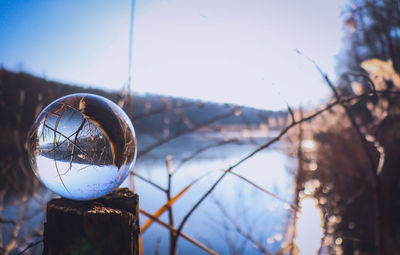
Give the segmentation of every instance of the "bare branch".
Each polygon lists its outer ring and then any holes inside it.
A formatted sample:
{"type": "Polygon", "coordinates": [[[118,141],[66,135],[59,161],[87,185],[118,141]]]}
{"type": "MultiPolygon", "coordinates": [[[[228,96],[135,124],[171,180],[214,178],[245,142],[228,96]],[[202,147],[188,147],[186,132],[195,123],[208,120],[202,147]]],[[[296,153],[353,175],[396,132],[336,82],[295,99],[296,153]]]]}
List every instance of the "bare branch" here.
{"type": "Polygon", "coordinates": [[[295,116],[293,112],[293,111],[288,103],[287,104],[287,108],[289,113],[291,117],[292,122],[293,124],[296,120],[295,121],[295,116]]]}
{"type": "Polygon", "coordinates": [[[265,249],[263,245],[258,241],[250,234],[245,231],[235,219],[231,216],[230,215],[226,209],[222,206],[220,202],[216,200],[214,200],[216,204],[223,214],[232,224],[235,228],[237,232],[248,240],[260,251],[264,254],[268,255],[272,255],[272,253],[271,253],[265,249]]]}
{"type": "Polygon", "coordinates": [[[140,213],[144,214],[147,218],[148,217],[162,226],[168,229],[174,233],[176,235],[178,235],[182,237],[193,244],[210,254],[216,255],[218,253],[205,246],[189,236],[183,233],[177,231],[176,229],[169,225],[163,222],[149,213],[145,211],[142,209],[140,209],[140,213]]]}
{"type": "MultiPolygon", "coordinates": [[[[189,218],[197,208],[208,196],[216,187],[223,179],[225,175],[241,164],[261,151],[267,148],[273,144],[281,139],[288,131],[294,127],[299,124],[310,120],[318,116],[324,112],[331,109],[335,106],[339,104],[343,104],[355,99],[356,98],[360,98],[367,97],[373,95],[370,93],[365,93],[367,94],[358,95],[346,98],[338,98],[329,104],[326,105],[314,113],[307,116],[288,125],[288,126],[281,130],[279,134],[270,140],[266,143],[247,155],[231,166],[223,173],[207,191],[196,203],[187,213],[184,217],[177,230],[179,233],[182,229],[189,218]]],[[[382,93],[382,91],[377,91],[377,93],[382,93]]]]}
{"type": "Polygon", "coordinates": [[[175,175],[178,170],[187,162],[193,159],[203,152],[207,150],[221,146],[232,143],[238,142],[240,140],[236,139],[229,139],[231,140],[226,140],[222,141],[212,144],[210,144],[201,148],[200,148],[192,153],[192,154],[182,159],[178,165],[173,172],[172,175],[175,175]]]}
{"type": "Polygon", "coordinates": [[[43,239],[39,240],[35,242],[32,242],[24,249],[19,253],[17,254],[20,255],[21,255],[31,248],[37,245],[42,242],[43,242],[43,239]]]}
{"type": "Polygon", "coordinates": [[[151,181],[140,175],[136,172],[130,172],[131,175],[133,175],[146,182],[160,190],[164,192],[166,192],[166,189],[163,188],[157,184],[151,181]]]}
{"type": "MultiPolygon", "coordinates": [[[[170,201],[172,200],[171,194],[172,174],[172,158],[169,154],[166,158],[166,162],[168,178],[168,182],[166,196],[167,194],[167,200],[170,201]]],[[[173,255],[177,253],[177,247],[173,241],[176,234],[172,231],[170,231],[170,255],[173,255]]],[[[168,206],[168,214],[169,224],[172,228],[173,227],[175,226],[173,212],[172,206],[168,206]]]]}
{"type": "Polygon", "coordinates": [[[14,220],[8,219],[4,219],[0,217],[0,224],[8,224],[15,225],[16,223],[16,221],[14,220]]]}
{"type": "Polygon", "coordinates": [[[243,180],[253,186],[265,193],[288,205],[289,205],[291,209],[296,210],[297,210],[298,206],[294,205],[291,203],[282,198],[275,194],[265,189],[258,185],[241,175],[234,172],[235,171],[230,171],[229,173],[243,180]]]}
{"type": "Polygon", "coordinates": [[[343,74],[346,75],[359,76],[367,80],[369,85],[370,85],[372,92],[373,93],[376,95],[377,95],[376,92],[376,87],[374,83],[368,75],[360,73],[350,72],[345,73],[343,74]]]}
{"type": "Polygon", "coordinates": [[[138,153],[138,157],[144,155],[148,153],[154,149],[170,141],[179,137],[197,130],[203,127],[205,127],[215,122],[229,117],[233,115],[234,111],[232,110],[227,113],[216,116],[192,128],[190,128],[182,132],[166,138],[159,141],[149,146],[138,153]]]}

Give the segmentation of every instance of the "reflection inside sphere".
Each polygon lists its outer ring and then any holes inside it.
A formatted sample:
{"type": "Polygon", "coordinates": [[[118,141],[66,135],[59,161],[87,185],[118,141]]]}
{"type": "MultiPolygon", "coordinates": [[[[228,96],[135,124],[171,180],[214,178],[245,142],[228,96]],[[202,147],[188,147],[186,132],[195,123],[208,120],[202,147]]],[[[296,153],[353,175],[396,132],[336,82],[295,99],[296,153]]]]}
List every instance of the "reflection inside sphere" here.
{"type": "Polygon", "coordinates": [[[109,100],[99,96],[88,94],[75,94],[58,99],[45,108],[39,115],[30,133],[29,142],[29,154],[32,167],[35,173],[47,188],[64,197],[77,200],[87,200],[97,198],[109,193],[121,184],[127,177],[136,157],[136,142],[135,133],[131,122],[122,109],[109,100]]]}

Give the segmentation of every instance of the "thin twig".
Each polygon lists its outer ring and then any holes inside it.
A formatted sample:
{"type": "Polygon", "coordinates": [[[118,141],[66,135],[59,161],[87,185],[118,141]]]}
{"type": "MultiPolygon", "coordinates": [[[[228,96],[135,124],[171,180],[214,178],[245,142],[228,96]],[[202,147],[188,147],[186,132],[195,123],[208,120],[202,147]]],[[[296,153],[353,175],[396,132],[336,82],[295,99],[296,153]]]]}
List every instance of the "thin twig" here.
{"type": "Polygon", "coordinates": [[[164,192],[166,192],[166,189],[165,189],[157,184],[151,181],[140,175],[136,172],[130,172],[131,175],[133,175],[146,182],[160,190],[164,192]]]}
{"type": "MultiPolygon", "coordinates": [[[[346,98],[337,98],[332,102],[326,105],[317,111],[301,119],[291,123],[283,129],[281,130],[279,134],[270,140],[266,143],[247,155],[231,166],[223,173],[207,191],[196,203],[187,213],[184,217],[177,230],[179,233],[182,229],[189,218],[198,207],[201,204],[223,179],[225,175],[241,164],[261,151],[267,148],[273,144],[278,141],[290,130],[294,127],[301,123],[306,122],[333,108],[335,106],[339,104],[343,104],[351,101],[357,98],[362,98],[374,95],[369,92],[361,95],[357,95],[346,98]]],[[[378,93],[384,93],[381,91],[375,91],[378,93]]],[[[177,242],[177,238],[175,241],[177,242]]]]}
{"type": "Polygon", "coordinates": [[[144,155],[148,153],[154,149],[179,137],[197,130],[203,127],[205,127],[215,122],[229,117],[233,115],[234,111],[232,110],[227,113],[219,115],[209,119],[198,125],[192,128],[186,130],[174,135],[161,140],[151,145],[144,149],[139,153],[138,152],[138,157],[144,155]]]}
{"type": "Polygon", "coordinates": [[[291,209],[296,210],[297,210],[298,206],[294,205],[291,203],[280,197],[272,192],[269,191],[263,188],[245,177],[239,174],[234,172],[235,171],[230,171],[229,173],[239,178],[253,186],[265,193],[286,204],[290,206],[291,209]]]}
{"type": "MultiPolygon", "coordinates": [[[[373,193],[373,197],[375,220],[375,242],[376,254],[378,255],[382,253],[382,222],[380,210],[380,203],[379,199],[380,187],[379,180],[377,174],[377,167],[374,161],[373,156],[369,150],[367,140],[364,134],[362,134],[361,129],[356,120],[349,107],[343,103],[339,103],[344,109],[351,123],[353,128],[357,134],[361,143],[364,152],[366,156],[370,166],[372,178],[373,193]]],[[[328,76],[314,61],[309,58],[308,59],[312,62],[316,68],[324,78],[327,84],[331,89],[337,101],[340,101],[341,97],[333,85],[328,76]]],[[[374,91],[375,96],[377,91],[374,91]]],[[[375,86],[372,87],[375,88],[375,86]]]]}
{"type": "Polygon", "coordinates": [[[343,75],[346,75],[359,76],[367,80],[369,85],[370,85],[372,92],[373,93],[376,95],[377,95],[376,92],[376,87],[374,83],[368,75],[360,73],[350,72],[348,72],[343,75]]]}
{"type": "Polygon", "coordinates": [[[264,254],[268,255],[272,255],[272,253],[271,253],[265,249],[263,245],[258,241],[250,234],[243,229],[240,225],[233,217],[229,215],[228,211],[224,208],[219,201],[215,200],[214,201],[223,214],[232,224],[235,228],[237,232],[248,240],[260,251],[264,254]]]}
{"type": "Polygon", "coordinates": [[[226,140],[222,141],[212,144],[207,145],[195,151],[190,155],[186,157],[181,160],[177,167],[175,167],[173,172],[172,175],[175,175],[182,166],[187,162],[193,159],[203,152],[208,150],[214,148],[228,144],[233,143],[235,143],[239,141],[238,139],[229,139],[231,140],[226,140]]]}
{"type": "MultiPolygon", "coordinates": [[[[301,122],[298,126],[299,131],[298,132],[298,146],[297,152],[298,164],[298,170],[296,178],[296,182],[295,201],[296,209],[293,214],[292,224],[291,228],[292,234],[291,232],[290,249],[290,254],[293,254],[296,248],[295,242],[294,242],[297,236],[297,231],[296,227],[297,223],[297,218],[299,210],[300,196],[300,192],[304,190],[304,179],[303,156],[303,128],[301,122]]],[[[303,112],[301,108],[300,107],[299,113],[300,111],[300,118],[303,118],[303,112]]]]}
{"type": "Polygon", "coordinates": [[[177,231],[176,229],[169,225],[163,222],[149,213],[145,211],[142,209],[140,209],[140,213],[144,214],[147,218],[148,217],[162,226],[168,229],[173,232],[174,232],[175,235],[178,235],[182,237],[193,244],[210,254],[217,255],[218,253],[205,246],[189,236],[183,233],[177,231]]]}
{"type": "Polygon", "coordinates": [[[4,219],[0,217],[0,224],[8,224],[15,225],[16,223],[16,221],[14,220],[8,219],[4,219]]]}
{"type": "Polygon", "coordinates": [[[29,249],[37,245],[42,242],[43,242],[43,239],[39,240],[35,242],[32,242],[23,250],[19,253],[18,254],[18,255],[22,255],[24,253],[29,249]]]}
{"type": "MultiPolygon", "coordinates": [[[[169,154],[169,156],[167,156],[166,161],[167,171],[168,179],[167,192],[166,190],[167,200],[170,201],[171,201],[171,194],[172,174],[172,158],[169,154]]],[[[177,252],[177,248],[174,244],[173,242],[175,235],[176,234],[172,231],[170,231],[170,255],[175,255],[177,252]]],[[[169,207],[168,208],[168,214],[169,224],[171,227],[175,227],[172,206],[171,206],[169,207]]]]}

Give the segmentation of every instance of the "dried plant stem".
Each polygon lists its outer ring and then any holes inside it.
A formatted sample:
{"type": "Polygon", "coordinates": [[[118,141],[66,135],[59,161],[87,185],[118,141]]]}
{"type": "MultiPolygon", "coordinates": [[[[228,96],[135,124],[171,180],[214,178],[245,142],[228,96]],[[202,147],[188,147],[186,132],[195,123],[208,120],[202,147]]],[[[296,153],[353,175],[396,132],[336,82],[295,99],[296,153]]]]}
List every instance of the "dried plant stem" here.
{"type": "MultiPolygon", "coordinates": [[[[356,121],[354,116],[352,113],[350,108],[341,100],[342,98],[330,80],[328,76],[320,67],[315,61],[306,56],[305,56],[315,67],[324,79],[326,83],[333,93],[335,98],[343,108],[345,110],[346,114],[350,121],[352,126],[358,137],[369,164],[371,172],[372,180],[372,188],[373,190],[372,195],[374,215],[375,241],[375,254],[377,255],[384,254],[382,245],[383,237],[383,223],[381,214],[380,197],[381,189],[379,179],[377,173],[381,170],[377,168],[382,166],[383,163],[381,163],[377,166],[374,161],[374,158],[370,151],[368,147],[368,142],[365,136],[361,131],[360,127],[356,121]]],[[[376,88],[372,80],[368,78],[367,81],[369,82],[372,89],[372,94],[376,96],[378,93],[375,88],[376,88]]],[[[378,151],[381,158],[384,154],[378,151]]],[[[298,54],[303,55],[299,50],[298,54]]],[[[380,162],[384,160],[383,159],[379,159],[380,162]]]]}
{"type": "Polygon", "coordinates": [[[203,127],[205,127],[213,123],[231,116],[234,114],[234,111],[229,111],[228,113],[222,114],[209,119],[198,125],[169,137],[165,139],[163,139],[151,145],[144,149],[140,152],[138,154],[139,157],[144,155],[148,153],[154,149],[177,138],[189,133],[193,132],[203,127]]]}
{"type": "Polygon", "coordinates": [[[249,241],[261,252],[266,255],[271,255],[273,254],[268,251],[267,251],[265,247],[250,234],[242,228],[238,222],[231,216],[225,208],[219,201],[215,200],[214,201],[223,214],[225,218],[227,218],[235,228],[236,231],[245,238],[249,241]]]}
{"type": "Polygon", "coordinates": [[[195,151],[190,155],[186,157],[181,160],[177,167],[175,167],[173,173],[172,171],[172,175],[175,175],[182,166],[187,162],[195,158],[200,154],[210,149],[214,148],[228,144],[234,143],[240,141],[237,139],[229,139],[231,140],[226,140],[217,142],[203,147],[195,151]]]}
{"type": "Polygon", "coordinates": [[[42,241],[43,243],[43,239],[39,240],[35,242],[32,242],[24,249],[19,253],[17,254],[20,255],[21,255],[31,248],[41,243],[42,241]]]}
{"type": "Polygon", "coordinates": [[[142,176],[136,172],[131,172],[130,174],[135,176],[140,179],[146,182],[160,190],[164,192],[166,192],[166,189],[165,189],[159,185],[153,182],[142,176]]]}
{"type": "Polygon", "coordinates": [[[267,190],[258,185],[245,177],[239,174],[234,172],[235,171],[230,171],[229,173],[237,177],[255,187],[261,191],[267,194],[284,203],[294,210],[297,210],[298,206],[295,204],[293,204],[280,197],[274,193],[267,190]]]}
{"type": "MultiPolygon", "coordinates": [[[[383,224],[380,209],[380,186],[379,179],[377,174],[379,171],[378,166],[375,164],[373,154],[372,156],[371,152],[368,147],[368,142],[364,134],[362,134],[361,129],[356,120],[349,107],[344,103],[339,103],[345,110],[346,114],[350,121],[352,126],[358,137],[370,166],[371,174],[372,178],[373,200],[373,206],[375,218],[374,227],[375,225],[375,254],[378,255],[383,254],[382,239],[383,224]]],[[[317,69],[324,78],[327,84],[330,88],[334,94],[335,98],[340,102],[341,97],[333,85],[329,78],[327,74],[325,74],[319,66],[314,63],[317,69]]],[[[372,93],[376,94],[375,89],[372,93]]],[[[373,84],[372,86],[374,89],[375,87],[373,84]]],[[[380,154],[381,157],[384,154],[380,154]]]]}
{"type": "MultiPolygon", "coordinates": [[[[314,118],[327,111],[340,104],[344,104],[352,101],[356,99],[367,97],[375,95],[369,92],[364,94],[360,95],[353,96],[345,98],[335,98],[334,101],[324,106],[315,112],[298,120],[292,120],[292,122],[280,131],[278,135],[271,139],[266,143],[247,155],[225,170],[224,172],[215,182],[203,195],[187,213],[184,217],[179,226],[177,230],[179,234],[187,221],[193,213],[198,207],[209,195],[225,177],[227,173],[231,172],[235,168],[252,157],[256,154],[270,146],[281,139],[286,133],[294,127],[304,122],[306,122],[314,118]]],[[[385,92],[382,91],[376,91],[377,94],[385,92]]],[[[399,92],[392,92],[396,94],[399,94],[399,92]]],[[[176,237],[175,242],[179,241],[176,237]]]]}
{"type": "Polygon", "coordinates": [[[162,226],[168,229],[173,232],[174,232],[175,235],[178,235],[182,237],[193,244],[210,254],[217,255],[218,253],[200,243],[189,236],[183,233],[177,231],[176,229],[160,220],[142,209],[140,209],[140,213],[141,213],[147,217],[148,217],[162,226]]]}
{"type": "MultiPolygon", "coordinates": [[[[296,187],[294,200],[295,200],[296,209],[293,214],[291,229],[291,233],[290,250],[289,254],[293,254],[295,250],[295,242],[294,242],[297,236],[297,218],[299,210],[300,196],[300,192],[303,191],[304,187],[303,182],[304,184],[304,179],[303,156],[303,151],[302,147],[303,137],[303,130],[301,122],[298,126],[298,137],[297,141],[298,145],[297,155],[298,161],[298,169],[296,179],[296,187]]],[[[301,108],[300,110],[300,118],[304,117],[303,116],[303,112],[301,108]]],[[[294,122],[294,117],[293,120],[294,122]]]]}
{"type": "MultiPolygon", "coordinates": [[[[166,192],[167,200],[171,201],[171,193],[172,173],[172,160],[171,156],[167,156],[166,161],[167,170],[168,178],[168,183],[166,192]]],[[[170,255],[174,255],[177,254],[177,247],[176,247],[174,242],[173,241],[175,237],[175,232],[174,232],[170,230],[170,255]]],[[[172,206],[171,206],[169,207],[168,208],[168,213],[169,225],[174,228],[175,227],[172,206]]]]}

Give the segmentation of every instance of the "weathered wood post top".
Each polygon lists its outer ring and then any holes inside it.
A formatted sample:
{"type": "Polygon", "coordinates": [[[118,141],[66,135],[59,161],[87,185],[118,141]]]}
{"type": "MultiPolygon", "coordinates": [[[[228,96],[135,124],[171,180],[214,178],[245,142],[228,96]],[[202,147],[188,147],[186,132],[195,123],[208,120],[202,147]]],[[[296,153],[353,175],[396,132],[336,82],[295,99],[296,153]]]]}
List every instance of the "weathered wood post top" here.
{"type": "Polygon", "coordinates": [[[125,188],[114,190],[111,194],[98,199],[89,201],[76,201],[63,198],[55,199],[51,200],[47,205],[47,212],[46,221],[44,227],[44,248],[43,255],[49,255],[78,254],[82,255],[91,254],[104,254],[135,255],[139,254],[138,238],[140,229],[139,224],[139,202],[138,195],[125,188]]]}

